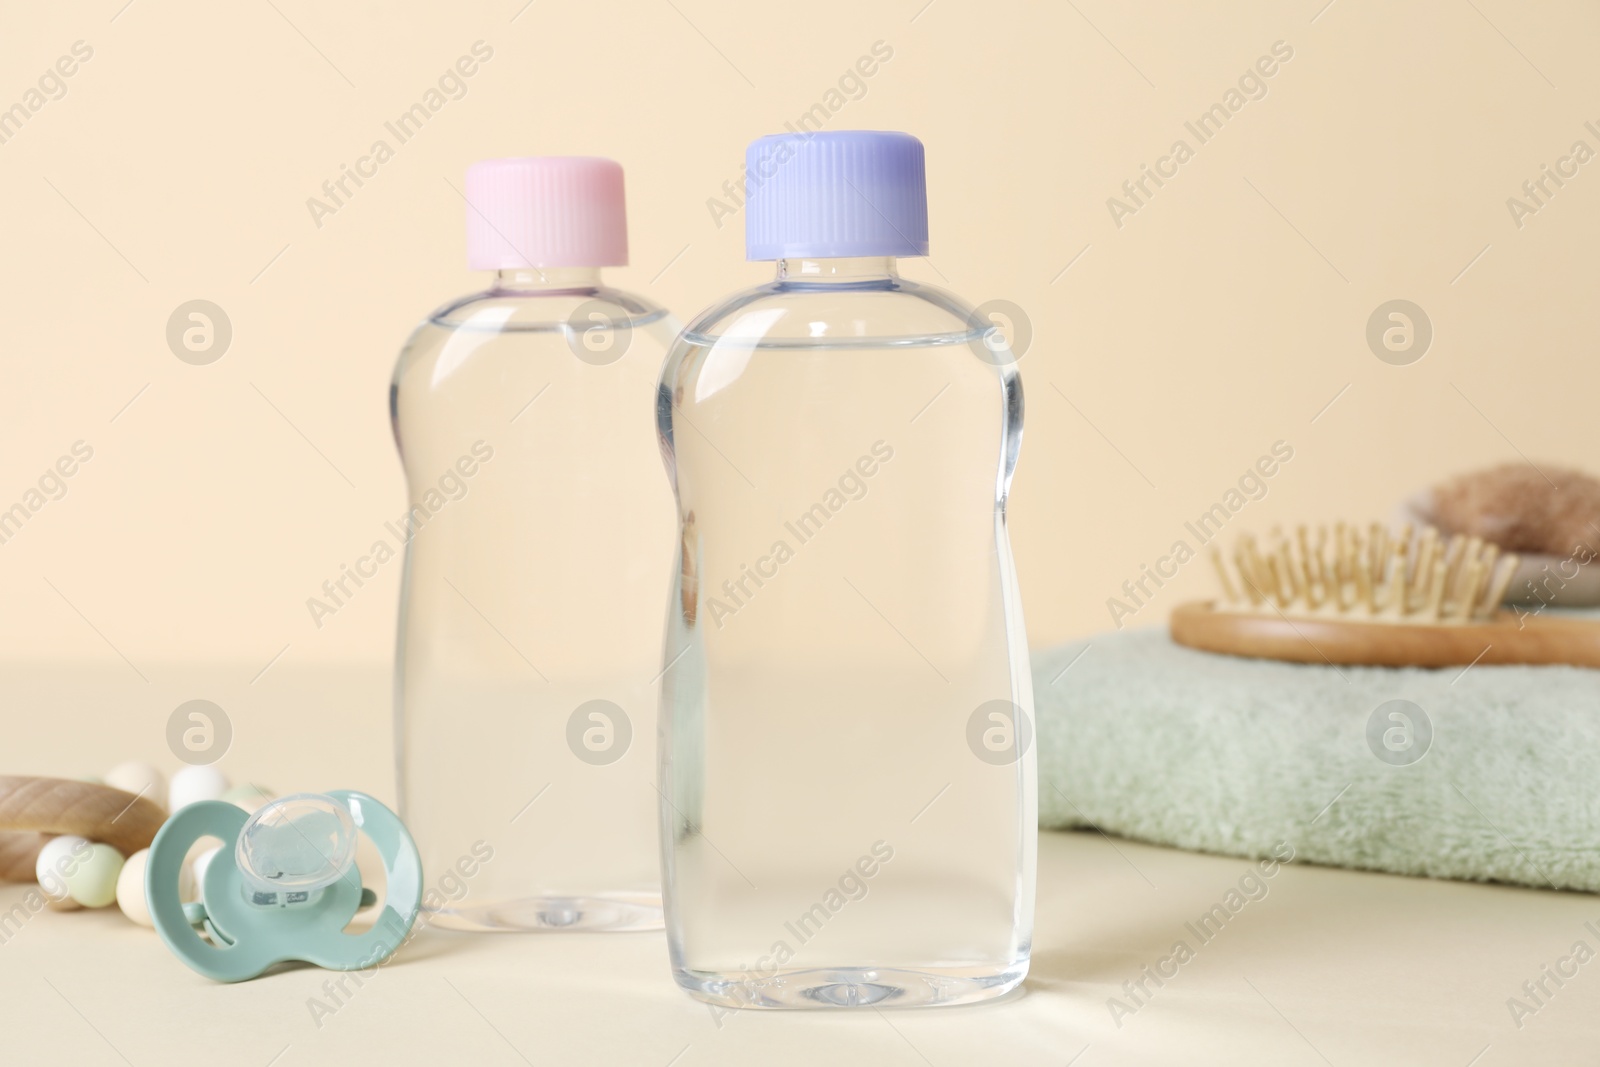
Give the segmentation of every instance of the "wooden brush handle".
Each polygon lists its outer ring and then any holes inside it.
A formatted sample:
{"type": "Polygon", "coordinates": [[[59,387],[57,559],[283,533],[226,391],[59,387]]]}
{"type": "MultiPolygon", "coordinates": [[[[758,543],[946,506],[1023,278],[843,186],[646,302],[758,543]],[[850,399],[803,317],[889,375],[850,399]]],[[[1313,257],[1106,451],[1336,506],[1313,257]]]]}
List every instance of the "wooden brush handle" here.
{"type": "Polygon", "coordinates": [[[0,776],[0,881],[34,881],[34,861],[43,842],[39,835],[75,834],[93,841],[110,844],[125,856],[148,847],[167,817],[163,808],[154,801],[107,786],[78,781],[35,777],[0,776]]]}
{"type": "Polygon", "coordinates": [[[1259,612],[1217,611],[1211,602],[1191,602],[1176,607],[1169,622],[1174,642],[1211,652],[1315,664],[1436,667],[1474,664],[1564,664],[1583,667],[1600,667],[1600,623],[1533,616],[1520,620],[1514,612],[1501,611],[1490,621],[1458,625],[1368,622],[1354,617],[1312,618],[1278,614],[1263,604],[1259,612]]]}

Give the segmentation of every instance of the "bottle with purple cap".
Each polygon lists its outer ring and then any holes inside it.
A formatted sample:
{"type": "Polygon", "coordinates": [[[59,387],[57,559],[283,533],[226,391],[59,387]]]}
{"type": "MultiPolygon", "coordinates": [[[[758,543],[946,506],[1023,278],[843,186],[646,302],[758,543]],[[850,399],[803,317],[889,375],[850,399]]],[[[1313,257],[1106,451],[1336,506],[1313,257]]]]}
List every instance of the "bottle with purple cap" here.
{"type": "Polygon", "coordinates": [[[924,146],[909,134],[850,131],[768,136],[748,149],[747,258],[776,262],[776,279],[720,301],[689,324],[668,354],[657,398],[657,424],[678,506],[678,559],[665,639],[658,780],[669,948],[678,984],[720,1008],[960,1004],[1002,995],[1027,974],[1033,913],[1037,826],[1031,692],[1023,620],[1006,528],[1006,503],[1022,432],[1023,397],[1015,357],[996,328],[958,297],[900,276],[896,260],[929,252],[924,146]]]}

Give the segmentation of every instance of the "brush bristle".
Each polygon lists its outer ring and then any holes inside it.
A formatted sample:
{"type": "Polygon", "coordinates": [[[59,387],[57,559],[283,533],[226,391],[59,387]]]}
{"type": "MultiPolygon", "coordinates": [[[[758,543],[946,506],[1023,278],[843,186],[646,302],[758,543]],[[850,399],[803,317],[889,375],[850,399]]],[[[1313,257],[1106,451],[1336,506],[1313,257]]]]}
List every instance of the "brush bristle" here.
{"type": "Polygon", "coordinates": [[[1275,529],[1264,545],[1248,534],[1238,539],[1230,562],[1218,548],[1211,552],[1224,593],[1223,609],[1303,615],[1335,615],[1414,623],[1468,623],[1492,619],[1504,597],[1519,559],[1478,538],[1458,535],[1444,541],[1432,526],[1415,533],[1409,524],[1396,534],[1376,523],[1365,532],[1340,522],[1331,529],[1320,525],[1313,536],[1303,524],[1290,537],[1275,529]]]}

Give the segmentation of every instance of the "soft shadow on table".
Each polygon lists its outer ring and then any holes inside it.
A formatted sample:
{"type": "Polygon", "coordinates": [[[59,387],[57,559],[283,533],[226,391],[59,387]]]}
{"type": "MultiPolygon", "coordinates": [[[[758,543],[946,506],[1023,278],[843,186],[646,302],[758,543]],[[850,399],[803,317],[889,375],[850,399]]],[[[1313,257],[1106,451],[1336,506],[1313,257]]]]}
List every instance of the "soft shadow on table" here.
{"type": "Polygon", "coordinates": [[[562,939],[576,939],[581,942],[598,937],[609,939],[663,939],[660,948],[661,959],[666,960],[666,948],[661,930],[597,934],[589,932],[504,932],[487,933],[451,930],[440,928],[427,928],[418,931],[385,966],[403,965],[444,958],[463,960],[498,952],[507,942],[524,941],[531,945],[562,939]]]}
{"type": "Polygon", "coordinates": [[[446,957],[465,959],[494,952],[496,939],[511,937],[546,937],[563,935],[498,933],[487,934],[429,928],[418,931],[385,966],[402,966],[446,957]]]}
{"type": "MultiPolygon", "coordinates": [[[[1037,992],[1060,992],[1087,985],[1116,985],[1129,976],[1131,953],[1125,954],[1104,950],[1065,947],[1033,952],[1028,977],[1020,988],[1037,992]]],[[[1144,934],[1130,940],[1130,944],[1145,944],[1144,934]]],[[[1137,971],[1137,964],[1132,964],[1132,971],[1137,971]]]]}

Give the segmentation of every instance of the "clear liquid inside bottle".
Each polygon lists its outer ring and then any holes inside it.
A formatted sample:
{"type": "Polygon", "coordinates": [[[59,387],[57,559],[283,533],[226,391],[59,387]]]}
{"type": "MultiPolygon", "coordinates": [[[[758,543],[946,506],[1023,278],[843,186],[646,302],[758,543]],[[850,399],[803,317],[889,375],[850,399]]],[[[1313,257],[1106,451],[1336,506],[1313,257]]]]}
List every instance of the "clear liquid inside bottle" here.
{"type": "Polygon", "coordinates": [[[654,771],[662,605],[671,567],[672,504],[662,480],[652,415],[660,363],[677,325],[663,309],[604,285],[596,268],[500,271],[491,289],[443,307],[416,330],[399,359],[391,389],[391,410],[413,510],[389,523],[389,540],[407,545],[395,684],[400,809],[421,851],[437,924],[473,930],[646,929],[661,925],[654,771]]]}
{"type": "Polygon", "coordinates": [[[956,1004],[1002,995],[1026,975],[1033,917],[1036,834],[1035,761],[1028,733],[1032,702],[1022,618],[1005,526],[1005,503],[1021,435],[1021,382],[992,330],[975,328],[971,310],[938,290],[902,280],[889,258],[781,261],[777,282],[739,294],[701,316],[675,343],[663,372],[657,417],[678,499],[679,557],[666,637],[660,775],[667,928],[675,978],[696,996],[731,1008],[956,1004]]]}

